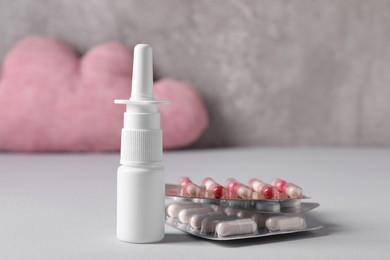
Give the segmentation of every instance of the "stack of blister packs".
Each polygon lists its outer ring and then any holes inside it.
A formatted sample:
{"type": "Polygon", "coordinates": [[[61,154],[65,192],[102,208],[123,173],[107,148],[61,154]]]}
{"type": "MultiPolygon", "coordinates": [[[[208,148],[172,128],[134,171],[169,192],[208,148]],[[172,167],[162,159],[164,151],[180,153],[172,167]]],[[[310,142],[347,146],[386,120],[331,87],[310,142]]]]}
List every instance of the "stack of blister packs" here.
{"type": "Polygon", "coordinates": [[[303,195],[302,189],[298,186],[280,179],[274,179],[270,185],[258,179],[251,179],[247,185],[230,178],[226,182],[224,187],[210,178],[204,178],[202,185],[197,186],[188,177],[184,177],[179,181],[179,185],[166,184],[166,224],[177,229],[202,238],[214,240],[227,240],[242,239],[308,231],[322,228],[322,226],[303,214],[317,207],[319,203],[301,202],[309,197],[303,195]]]}

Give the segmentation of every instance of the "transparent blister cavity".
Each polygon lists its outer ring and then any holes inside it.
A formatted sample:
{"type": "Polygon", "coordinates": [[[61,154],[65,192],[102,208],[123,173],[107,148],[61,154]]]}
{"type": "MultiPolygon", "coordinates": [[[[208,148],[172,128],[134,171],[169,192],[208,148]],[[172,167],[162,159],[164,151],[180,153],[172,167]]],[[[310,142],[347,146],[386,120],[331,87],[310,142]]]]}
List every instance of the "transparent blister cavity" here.
{"type": "Polygon", "coordinates": [[[215,232],[216,227],[220,222],[225,221],[229,221],[237,219],[235,216],[221,215],[217,216],[211,216],[204,219],[203,220],[201,225],[200,234],[208,236],[212,235],[213,237],[215,232]]]}
{"type": "Polygon", "coordinates": [[[268,200],[273,199],[278,199],[278,191],[275,187],[255,178],[251,178],[248,183],[250,188],[254,191],[252,195],[252,199],[264,199],[268,200]]]}
{"type": "Polygon", "coordinates": [[[178,218],[181,223],[187,224],[189,223],[192,216],[202,214],[208,213],[215,212],[211,207],[199,207],[201,208],[196,208],[184,209],[179,212],[178,218]]]}
{"type": "Polygon", "coordinates": [[[194,229],[201,229],[203,220],[209,217],[215,217],[222,216],[226,216],[226,214],[222,211],[212,211],[214,212],[209,212],[198,214],[192,215],[192,216],[189,223],[191,228],[194,229]]]}
{"type": "Polygon", "coordinates": [[[221,221],[221,222],[217,224],[215,232],[218,237],[225,237],[230,236],[245,235],[250,234],[252,235],[257,233],[257,224],[253,219],[249,218],[245,218],[243,219],[237,219],[229,221],[221,221]]]}
{"type": "Polygon", "coordinates": [[[295,184],[290,182],[286,182],[285,180],[279,178],[275,178],[272,182],[272,185],[278,190],[280,199],[299,199],[303,197],[303,192],[302,188],[295,184]]]}
{"type": "Polygon", "coordinates": [[[198,197],[201,195],[201,191],[202,191],[201,187],[200,187],[192,182],[188,177],[183,177],[179,180],[180,190],[180,194],[181,196],[198,197]]]}
{"type": "Polygon", "coordinates": [[[184,209],[196,208],[203,207],[211,207],[210,205],[206,204],[194,203],[190,203],[173,203],[168,205],[166,209],[166,212],[169,217],[173,217],[176,218],[179,216],[179,212],[184,209]]]}
{"type": "Polygon", "coordinates": [[[302,216],[287,216],[283,215],[285,216],[275,216],[269,217],[266,221],[266,227],[269,231],[274,232],[279,231],[283,232],[290,231],[296,231],[305,229],[307,226],[305,218],[302,216]]]}
{"type": "Polygon", "coordinates": [[[211,178],[209,177],[205,178],[204,178],[202,182],[205,190],[205,196],[209,198],[214,198],[219,199],[223,197],[224,197],[226,192],[224,187],[223,186],[219,184],[211,178]]]}

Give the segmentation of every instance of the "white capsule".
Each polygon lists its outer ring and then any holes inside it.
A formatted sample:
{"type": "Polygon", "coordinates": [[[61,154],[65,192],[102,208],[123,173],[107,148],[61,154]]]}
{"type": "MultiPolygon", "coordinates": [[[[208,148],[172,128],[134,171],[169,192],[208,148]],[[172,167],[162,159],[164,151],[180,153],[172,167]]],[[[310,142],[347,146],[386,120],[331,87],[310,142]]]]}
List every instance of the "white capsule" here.
{"type": "Polygon", "coordinates": [[[227,208],[224,209],[224,212],[229,216],[233,216],[234,214],[234,217],[237,213],[237,212],[241,211],[239,209],[227,207],[227,208]]]}
{"type": "Polygon", "coordinates": [[[290,183],[289,182],[286,186],[285,191],[286,195],[290,198],[292,199],[301,198],[302,196],[302,188],[294,184],[290,183]]]}
{"type": "Polygon", "coordinates": [[[269,231],[291,231],[305,229],[306,227],[306,222],[304,218],[299,216],[275,216],[268,218],[266,221],[266,226],[269,231]]]}
{"type": "Polygon", "coordinates": [[[214,233],[217,225],[222,221],[229,221],[234,220],[237,218],[235,216],[219,215],[215,216],[211,216],[207,217],[202,221],[200,233],[203,234],[205,234],[214,233]]]}
{"type": "Polygon", "coordinates": [[[237,212],[236,215],[237,217],[241,219],[246,218],[250,218],[256,213],[249,211],[241,210],[237,212]]]}
{"type": "Polygon", "coordinates": [[[210,212],[214,212],[214,210],[212,208],[208,207],[201,207],[199,208],[194,208],[184,209],[180,211],[178,217],[180,222],[185,224],[189,223],[190,220],[192,216],[196,214],[200,214],[210,212]]]}
{"type": "Polygon", "coordinates": [[[190,222],[189,222],[191,227],[195,229],[200,229],[202,225],[202,222],[205,218],[215,216],[221,216],[226,215],[222,212],[207,212],[205,213],[192,215],[191,219],[190,217],[190,222]]]}
{"type": "Polygon", "coordinates": [[[252,193],[251,189],[245,185],[241,184],[240,186],[239,184],[236,190],[238,196],[243,199],[251,199],[252,193]]]}
{"type": "Polygon", "coordinates": [[[223,212],[225,208],[224,207],[219,205],[215,205],[211,204],[210,206],[214,211],[219,212],[223,212]]]}
{"type": "Polygon", "coordinates": [[[197,203],[189,203],[181,204],[175,203],[168,206],[167,211],[168,216],[173,217],[178,217],[179,213],[182,209],[192,208],[196,208],[201,207],[201,204],[197,203]]]}
{"type": "Polygon", "coordinates": [[[257,228],[257,224],[254,220],[247,218],[249,219],[240,219],[229,221],[220,222],[216,227],[216,231],[218,235],[218,236],[222,237],[234,235],[252,234],[256,232],[257,228]]]}

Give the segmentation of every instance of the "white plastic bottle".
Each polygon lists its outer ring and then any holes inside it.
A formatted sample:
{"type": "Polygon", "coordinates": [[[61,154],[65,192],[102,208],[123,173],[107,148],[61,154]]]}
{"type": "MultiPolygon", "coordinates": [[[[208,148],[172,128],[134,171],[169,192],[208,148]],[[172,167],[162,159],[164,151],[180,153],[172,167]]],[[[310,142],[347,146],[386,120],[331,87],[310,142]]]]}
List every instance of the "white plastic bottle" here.
{"type": "Polygon", "coordinates": [[[154,100],[153,89],[153,72],[152,49],[148,44],[138,44],[134,50],[133,75],[131,96],[130,100],[114,100],[118,104],[126,104],[126,111],[124,115],[124,125],[121,138],[121,153],[120,166],[117,173],[117,239],[132,243],[150,243],[160,241],[164,236],[165,213],[164,172],[162,157],[162,133],[160,125],[160,116],[157,105],[168,102],[154,100]]]}

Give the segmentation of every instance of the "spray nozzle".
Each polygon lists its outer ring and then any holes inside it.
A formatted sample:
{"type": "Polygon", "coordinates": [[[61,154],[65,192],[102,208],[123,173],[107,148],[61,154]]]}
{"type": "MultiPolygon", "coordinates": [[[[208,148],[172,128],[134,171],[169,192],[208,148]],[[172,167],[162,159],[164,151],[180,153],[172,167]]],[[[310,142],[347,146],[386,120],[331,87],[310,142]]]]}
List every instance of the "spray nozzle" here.
{"type": "Polygon", "coordinates": [[[115,103],[120,104],[160,104],[169,103],[166,101],[157,101],[154,99],[153,88],[153,64],[152,49],[150,45],[146,44],[139,44],[134,47],[133,70],[132,89],[131,94],[131,98],[128,100],[115,100],[115,103]]]}

